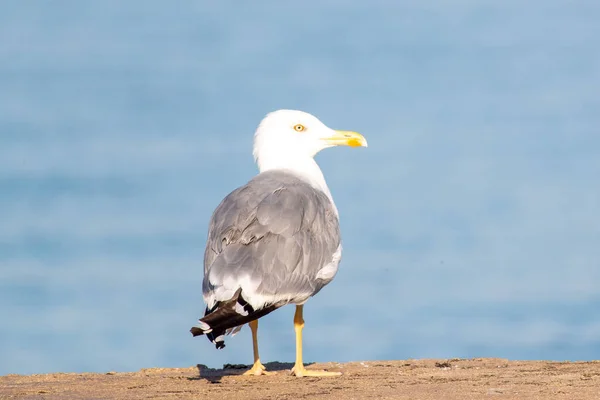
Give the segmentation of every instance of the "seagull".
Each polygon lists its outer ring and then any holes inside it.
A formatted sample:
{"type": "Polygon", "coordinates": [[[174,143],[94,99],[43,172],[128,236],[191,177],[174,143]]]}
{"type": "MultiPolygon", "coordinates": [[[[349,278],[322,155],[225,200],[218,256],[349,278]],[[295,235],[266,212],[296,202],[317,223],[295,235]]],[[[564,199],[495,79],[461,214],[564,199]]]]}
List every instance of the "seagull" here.
{"type": "Polygon", "coordinates": [[[294,110],[277,110],[266,115],[255,132],[253,154],[260,173],[225,197],[215,210],[210,221],[204,259],[203,298],[206,304],[204,316],[190,330],[193,336],[205,335],[219,350],[225,347],[224,340],[226,335],[236,333],[248,322],[252,333],[254,364],[245,374],[250,375],[265,375],[269,373],[260,360],[258,349],[258,319],[287,304],[295,304],[294,325],[296,340],[296,360],[291,372],[294,376],[335,376],[340,372],[306,370],[302,356],[303,307],[306,301],[317,293],[336,276],[342,251],[338,212],[322,172],[313,157],[320,151],[333,146],[367,147],[367,141],[361,134],[350,131],[332,130],[310,113],[294,110]]]}

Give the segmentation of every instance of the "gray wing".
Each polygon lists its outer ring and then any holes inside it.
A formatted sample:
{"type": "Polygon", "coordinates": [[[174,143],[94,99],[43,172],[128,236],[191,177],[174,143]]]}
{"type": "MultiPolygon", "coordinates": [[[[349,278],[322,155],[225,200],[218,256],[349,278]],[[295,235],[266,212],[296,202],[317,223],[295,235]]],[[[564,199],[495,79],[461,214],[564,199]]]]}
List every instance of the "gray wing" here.
{"type": "Polygon", "coordinates": [[[314,295],[334,277],[318,275],[321,269],[331,261],[340,245],[339,222],[332,203],[326,195],[293,175],[281,172],[267,172],[259,175],[227,196],[216,209],[211,220],[205,254],[205,274],[203,284],[203,294],[210,308],[215,302],[227,300],[233,296],[238,288],[242,288],[242,296],[256,308],[275,301],[291,302],[314,295]]]}

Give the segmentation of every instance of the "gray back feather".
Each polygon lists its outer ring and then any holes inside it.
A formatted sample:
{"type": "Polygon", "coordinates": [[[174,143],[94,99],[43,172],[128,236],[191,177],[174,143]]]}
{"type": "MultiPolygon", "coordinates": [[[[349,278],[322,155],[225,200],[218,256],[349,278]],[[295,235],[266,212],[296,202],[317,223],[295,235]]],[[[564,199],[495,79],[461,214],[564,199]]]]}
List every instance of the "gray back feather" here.
{"type": "Polygon", "coordinates": [[[292,174],[282,171],[268,171],[260,174],[245,185],[230,193],[215,210],[210,222],[204,261],[205,271],[203,290],[205,296],[224,283],[247,277],[258,286],[255,292],[266,295],[308,293],[314,294],[330,281],[317,278],[318,271],[331,260],[334,253],[340,244],[339,222],[333,205],[326,195],[292,174]]]}

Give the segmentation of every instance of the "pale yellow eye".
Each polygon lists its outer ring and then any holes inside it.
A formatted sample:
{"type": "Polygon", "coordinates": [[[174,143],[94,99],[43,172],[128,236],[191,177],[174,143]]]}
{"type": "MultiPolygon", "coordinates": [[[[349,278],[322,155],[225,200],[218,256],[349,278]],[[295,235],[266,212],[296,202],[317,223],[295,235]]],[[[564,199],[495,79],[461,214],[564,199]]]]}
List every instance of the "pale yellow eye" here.
{"type": "Polygon", "coordinates": [[[298,124],[294,126],[294,130],[298,132],[301,132],[305,130],[306,129],[302,124],[298,124]]]}

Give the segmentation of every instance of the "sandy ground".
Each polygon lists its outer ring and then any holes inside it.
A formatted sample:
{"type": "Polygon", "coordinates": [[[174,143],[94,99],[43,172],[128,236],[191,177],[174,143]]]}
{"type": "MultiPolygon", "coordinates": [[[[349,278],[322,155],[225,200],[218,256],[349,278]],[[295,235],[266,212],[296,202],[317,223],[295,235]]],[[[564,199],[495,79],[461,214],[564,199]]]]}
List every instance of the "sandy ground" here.
{"type": "Polygon", "coordinates": [[[307,369],[325,369],[342,372],[343,376],[324,378],[298,378],[288,375],[291,364],[267,363],[268,369],[278,371],[271,376],[241,376],[243,366],[227,366],[223,369],[211,369],[201,366],[174,369],[154,368],[131,373],[61,373],[28,376],[12,375],[0,377],[0,399],[30,398],[51,399],[181,399],[195,398],[200,399],[374,399],[562,399],[600,399],[600,361],[584,362],[512,361],[501,359],[370,361],[341,364],[334,363],[309,365],[307,369]]]}

